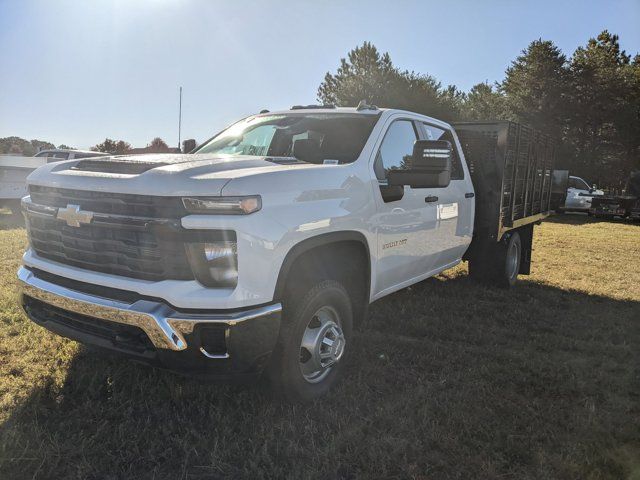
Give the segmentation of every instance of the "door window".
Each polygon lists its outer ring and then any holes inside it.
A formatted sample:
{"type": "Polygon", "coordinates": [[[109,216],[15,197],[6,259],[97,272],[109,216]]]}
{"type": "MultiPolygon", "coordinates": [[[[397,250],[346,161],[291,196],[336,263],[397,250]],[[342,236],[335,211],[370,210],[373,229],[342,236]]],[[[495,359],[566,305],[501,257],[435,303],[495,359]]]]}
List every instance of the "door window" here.
{"type": "Polygon", "coordinates": [[[375,163],[375,172],[378,179],[382,180],[386,179],[387,173],[391,170],[404,168],[407,162],[413,154],[413,146],[417,138],[416,132],[412,122],[408,120],[399,120],[393,122],[387,131],[377,155],[375,163]]]}

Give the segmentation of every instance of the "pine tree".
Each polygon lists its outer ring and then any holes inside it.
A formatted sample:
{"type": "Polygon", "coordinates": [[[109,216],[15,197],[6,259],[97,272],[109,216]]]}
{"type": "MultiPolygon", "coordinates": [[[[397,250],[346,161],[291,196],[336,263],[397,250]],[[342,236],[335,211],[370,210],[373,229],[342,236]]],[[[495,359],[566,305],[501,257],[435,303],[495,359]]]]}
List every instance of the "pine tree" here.
{"type": "Polygon", "coordinates": [[[431,76],[400,70],[394,66],[388,53],[381,54],[374,45],[365,41],[362,46],[357,47],[348,53],[347,59],[343,58],[336,73],[327,73],[318,90],[318,100],[325,104],[333,104],[339,106],[355,106],[362,100],[381,107],[404,109],[448,120],[457,118],[465,96],[453,86],[442,88],[441,84],[431,76]]]}
{"type": "Polygon", "coordinates": [[[468,120],[499,120],[504,119],[508,116],[506,111],[505,98],[502,94],[487,83],[480,83],[473,86],[466,97],[463,108],[463,117],[468,120]]]}
{"type": "Polygon", "coordinates": [[[569,112],[571,116],[568,128],[567,141],[575,152],[574,167],[588,173],[595,180],[609,184],[622,182],[637,161],[638,146],[640,141],[638,127],[640,109],[639,102],[637,62],[631,63],[630,58],[620,47],[619,38],[605,30],[595,38],[590,39],[585,47],[578,47],[571,60],[572,88],[569,112]]]}
{"type": "Polygon", "coordinates": [[[512,119],[532,126],[557,138],[561,138],[566,122],[567,94],[569,87],[569,76],[566,57],[552,42],[540,39],[532,42],[512,64],[506,71],[506,76],[500,87],[505,96],[506,107],[512,119]]]}

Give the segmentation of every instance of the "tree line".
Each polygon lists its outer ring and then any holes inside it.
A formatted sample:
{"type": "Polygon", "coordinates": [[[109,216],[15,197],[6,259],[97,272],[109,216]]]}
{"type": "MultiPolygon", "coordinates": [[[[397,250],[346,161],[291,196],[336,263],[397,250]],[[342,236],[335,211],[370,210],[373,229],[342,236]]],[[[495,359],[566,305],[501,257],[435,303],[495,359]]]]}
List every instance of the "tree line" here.
{"type": "MultiPolygon", "coordinates": [[[[0,154],[22,155],[27,156],[33,156],[39,151],[45,149],[51,149],[56,148],[55,145],[49,142],[35,139],[30,141],[16,136],[11,136],[9,137],[0,138],[0,154]]],[[[62,144],[59,148],[69,148],[62,144]]]]}
{"type": "MultiPolygon", "coordinates": [[[[129,142],[121,140],[116,141],[109,138],[106,138],[103,142],[91,147],[91,150],[118,155],[128,154],[132,148],[129,142]]],[[[156,151],[167,151],[170,149],[166,142],[159,137],[155,137],[146,147],[156,151]]]]}
{"type": "MultiPolygon", "coordinates": [[[[62,143],[57,147],[52,143],[46,141],[36,140],[28,140],[15,136],[8,137],[0,138],[0,154],[5,154],[25,156],[33,156],[42,150],[56,149],[75,149],[62,143]]],[[[120,155],[128,153],[132,148],[131,144],[123,140],[114,140],[106,137],[104,141],[93,146],[89,149],[95,151],[120,155]]],[[[158,137],[156,137],[146,146],[159,151],[170,150],[165,141],[158,137]]]]}
{"type": "Polygon", "coordinates": [[[433,76],[400,69],[392,63],[389,53],[381,53],[371,42],[366,42],[350,51],[335,73],[328,72],[318,88],[318,101],[341,106],[353,106],[363,99],[381,107],[406,109],[448,121],[481,120],[510,120],[525,123],[558,139],[561,147],[557,165],[600,185],[617,186],[623,184],[631,171],[640,169],[640,55],[631,56],[621,49],[618,36],[605,30],[577,49],[569,59],[552,41],[539,39],[531,42],[507,68],[503,80],[494,84],[478,83],[465,93],[454,86],[443,87],[433,76]]]}

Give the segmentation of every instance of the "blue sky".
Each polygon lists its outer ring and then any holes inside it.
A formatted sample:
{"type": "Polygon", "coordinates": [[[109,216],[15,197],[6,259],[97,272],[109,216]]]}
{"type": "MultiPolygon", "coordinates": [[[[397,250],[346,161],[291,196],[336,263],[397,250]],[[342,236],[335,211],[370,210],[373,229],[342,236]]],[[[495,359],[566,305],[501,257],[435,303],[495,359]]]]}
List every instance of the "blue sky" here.
{"type": "Polygon", "coordinates": [[[389,52],[394,63],[401,68],[432,74],[444,84],[454,84],[465,91],[477,82],[502,80],[505,68],[532,39],[552,39],[567,55],[605,28],[620,35],[623,48],[630,53],[640,52],[640,0],[586,1],[509,1],[505,0],[433,1],[312,1],[99,0],[0,0],[0,137],[15,135],[30,139],[34,138],[86,148],[108,137],[129,141],[133,146],[144,146],[157,135],[172,145],[177,143],[178,85],[183,85],[183,137],[202,141],[232,121],[265,108],[273,110],[316,101],[316,89],[327,71],[334,71],[349,50],[369,39],[381,50],[389,52]]]}

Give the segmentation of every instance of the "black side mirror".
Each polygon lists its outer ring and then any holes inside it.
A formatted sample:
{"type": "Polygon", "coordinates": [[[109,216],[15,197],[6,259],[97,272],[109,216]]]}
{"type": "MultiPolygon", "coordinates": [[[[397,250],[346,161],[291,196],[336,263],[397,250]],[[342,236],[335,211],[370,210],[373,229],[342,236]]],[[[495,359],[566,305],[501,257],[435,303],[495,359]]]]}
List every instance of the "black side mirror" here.
{"type": "Polygon", "coordinates": [[[187,139],[182,142],[182,152],[185,153],[189,153],[196,149],[197,144],[195,139],[187,139]]]}
{"type": "Polygon", "coordinates": [[[417,140],[414,144],[413,153],[411,157],[407,159],[403,168],[389,171],[387,175],[389,185],[394,186],[407,185],[413,188],[443,188],[449,185],[451,177],[452,155],[452,147],[450,141],[438,140],[417,140]]]}

